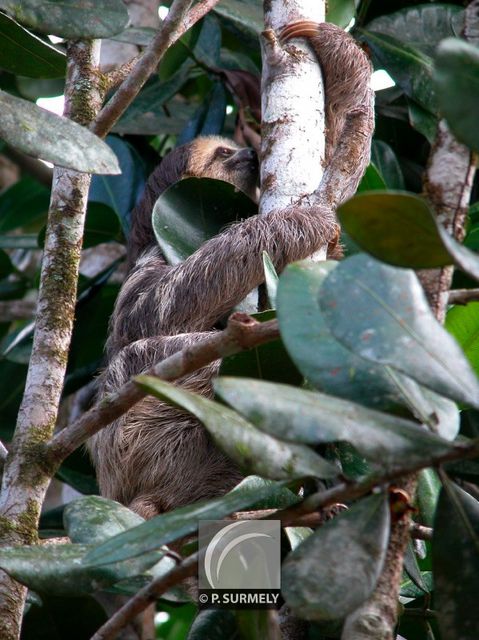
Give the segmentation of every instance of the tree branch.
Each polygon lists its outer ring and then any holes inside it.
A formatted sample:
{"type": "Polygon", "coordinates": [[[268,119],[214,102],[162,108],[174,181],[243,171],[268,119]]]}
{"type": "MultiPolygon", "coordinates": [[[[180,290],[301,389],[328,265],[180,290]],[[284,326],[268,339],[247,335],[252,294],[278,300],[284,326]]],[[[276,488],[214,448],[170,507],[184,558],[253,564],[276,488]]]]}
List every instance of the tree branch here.
{"type": "MultiPolygon", "coordinates": [[[[59,403],[62,392],[75,311],[79,267],[90,175],[55,167],[48,218],[38,301],[38,314],[24,393],[10,450],[6,460],[0,497],[1,543],[13,545],[31,544],[36,541],[39,516],[46,490],[53,474],[52,469],[45,466],[39,451],[50,439],[57,419],[59,403]]],[[[87,127],[99,111],[103,97],[98,69],[100,41],[71,41],[67,46],[67,72],[64,115],[87,127]]],[[[2,572],[0,576],[0,637],[5,640],[18,639],[26,589],[2,572]]]]}
{"type": "Polygon", "coordinates": [[[457,289],[453,290],[450,290],[448,296],[448,304],[465,305],[470,302],[479,301],[479,289],[457,289]]]}
{"type": "MultiPolygon", "coordinates": [[[[264,510],[253,512],[236,512],[234,519],[280,519],[283,526],[318,526],[325,521],[318,512],[328,506],[344,501],[348,501],[361,497],[376,487],[383,486],[389,482],[426,466],[433,466],[455,460],[479,455],[479,438],[466,444],[457,445],[451,452],[430,458],[427,462],[417,463],[353,484],[343,483],[332,488],[312,495],[297,505],[281,510],[264,510]]],[[[154,580],[140,591],[94,634],[91,640],[113,640],[118,632],[169,588],[196,572],[199,554],[195,554],[182,562],[165,575],[154,580]]],[[[433,530],[415,524],[411,529],[419,539],[429,539],[433,530]]]]}
{"type": "Polygon", "coordinates": [[[313,513],[336,503],[346,503],[357,499],[370,492],[377,487],[381,487],[408,475],[415,473],[424,468],[437,467],[451,461],[474,458],[479,456],[479,437],[466,443],[457,444],[449,451],[440,455],[432,456],[422,461],[416,461],[378,475],[370,476],[359,482],[352,483],[348,482],[343,482],[327,490],[312,494],[300,503],[279,511],[267,519],[280,519],[284,526],[289,526],[307,514],[313,513]]]}
{"type": "Polygon", "coordinates": [[[101,137],[105,137],[134,99],[157,66],[166,51],[192,26],[217,4],[220,0],[206,0],[197,4],[194,8],[189,11],[193,0],[174,0],[167,15],[158,32],[142,54],[133,68],[126,64],[123,72],[116,70],[119,75],[123,73],[126,77],[114,95],[98,115],[92,127],[93,132],[101,137]]]}
{"type": "MultiPolygon", "coordinates": [[[[455,140],[448,128],[446,123],[443,119],[438,125],[436,140],[432,147],[424,182],[426,195],[439,221],[459,240],[463,240],[465,219],[470,198],[475,169],[473,158],[470,150],[455,140]]],[[[371,597],[357,610],[346,619],[341,640],[392,640],[397,619],[398,609],[397,605],[404,555],[410,535],[410,513],[392,523],[388,548],[382,573],[371,597]]],[[[453,271],[453,267],[446,267],[441,269],[425,270],[418,274],[434,314],[439,322],[444,322],[453,271]]],[[[411,469],[411,475],[404,477],[398,485],[413,501],[417,484],[416,469],[411,469]]]]}
{"type": "Polygon", "coordinates": [[[419,524],[415,522],[411,522],[410,527],[410,533],[411,537],[416,539],[429,541],[432,540],[433,534],[433,529],[419,524]]]}
{"type": "MultiPolygon", "coordinates": [[[[226,329],[208,336],[158,363],[145,372],[145,375],[153,375],[165,380],[174,380],[203,367],[219,359],[263,344],[279,337],[279,328],[276,320],[260,323],[243,313],[236,312],[230,316],[226,329]]],[[[46,447],[49,462],[56,466],[88,438],[124,413],[146,395],[131,379],[117,391],[104,398],[78,420],[58,433],[46,447]]]]}
{"type": "Polygon", "coordinates": [[[144,587],[123,606],[92,636],[91,640],[113,640],[118,637],[118,633],[132,620],[154,602],[161,595],[171,587],[188,577],[196,573],[198,564],[199,554],[195,554],[190,556],[168,572],[168,573],[155,579],[149,584],[144,587]]]}

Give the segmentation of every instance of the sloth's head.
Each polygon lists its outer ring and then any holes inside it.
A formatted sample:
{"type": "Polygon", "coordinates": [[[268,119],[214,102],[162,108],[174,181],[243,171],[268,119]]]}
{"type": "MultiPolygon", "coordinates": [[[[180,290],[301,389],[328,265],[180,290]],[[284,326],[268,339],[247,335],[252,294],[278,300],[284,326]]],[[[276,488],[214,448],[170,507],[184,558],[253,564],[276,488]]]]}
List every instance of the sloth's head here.
{"type": "Polygon", "coordinates": [[[156,242],[151,225],[151,214],[156,200],[167,188],[182,178],[193,177],[218,179],[231,183],[257,203],[259,194],[258,183],[259,167],[256,153],[252,149],[239,147],[231,140],[217,136],[209,136],[198,138],[173,150],[164,157],[159,165],[150,176],[141,199],[132,212],[132,219],[128,250],[128,262],[131,267],[143,250],[156,242]]]}
{"type": "Polygon", "coordinates": [[[185,176],[196,177],[204,177],[222,180],[230,183],[245,193],[257,203],[259,194],[258,187],[259,164],[257,156],[254,150],[250,148],[242,148],[231,140],[218,136],[199,137],[188,145],[189,150],[185,176]]]}

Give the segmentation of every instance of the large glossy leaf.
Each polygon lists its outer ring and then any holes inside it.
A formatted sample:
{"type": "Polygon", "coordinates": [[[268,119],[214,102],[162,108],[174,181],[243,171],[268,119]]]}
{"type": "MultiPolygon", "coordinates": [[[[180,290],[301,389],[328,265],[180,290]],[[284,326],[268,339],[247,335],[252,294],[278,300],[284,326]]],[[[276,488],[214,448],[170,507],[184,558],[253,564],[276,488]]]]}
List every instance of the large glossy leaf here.
{"type": "Polygon", "coordinates": [[[206,241],[227,225],[248,217],[257,213],[257,206],[244,194],[228,183],[222,181],[209,179],[188,178],[173,185],[161,194],[154,207],[152,221],[155,234],[163,253],[170,264],[177,264],[190,255],[206,241]]]}
{"type": "Polygon", "coordinates": [[[385,190],[387,186],[378,168],[374,164],[370,164],[367,168],[365,173],[362,178],[357,190],[357,193],[361,193],[366,191],[381,190],[385,190]]]}
{"type": "Polygon", "coordinates": [[[109,242],[113,240],[119,240],[121,237],[121,232],[120,221],[115,213],[110,207],[98,202],[89,202],[85,224],[85,230],[84,235],[83,248],[88,248],[104,242],[109,242]]]}
{"type": "Polygon", "coordinates": [[[235,24],[240,28],[250,31],[258,36],[264,28],[262,10],[261,5],[255,0],[224,0],[215,7],[214,11],[218,14],[229,20],[235,24]]]}
{"type": "Polygon", "coordinates": [[[415,268],[432,268],[451,264],[452,260],[439,235],[436,222],[425,200],[413,194],[397,192],[377,192],[359,194],[341,206],[338,212],[342,226],[345,230],[361,248],[380,260],[394,265],[415,268]]]}
{"type": "Polygon", "coordinates": [[[442,39],[456,35],[454,26],[464,15],[463,9],[457,5],[441,3],[436,3],[409,7],[376,18],[367,24],[368,30],[392,36],[432,57],[437,46],[442,39]]]}
{"type": "Polygon", "coordinates": [[[342,27],[348,26],[353,18],[355,17],[356,9],[354,0],[330,0],[327,4],[326,20],[342,27]]]}
{"type": "Polygon", "coordinates": [[[92,596],[74,597],[49,597],[42,594],[41,598],[30,590],[27,595],[27,610],[22,620],[21,636],[22,640],[78,640],[84,640],[91,637],[108,619],[104,609],[92,596]]]}
{"type": "Polygon", "coordinates": [[[435,583],[435,600],[441,636],[450,640],[476,640],[478,627],[476,599],[479,588],[479,573],[477,569],[479,565],[479,502],[452,482],[447,482],[440,496],[434,526],[434,535],[432,545],[433,571],[435,583]]]}
{"type": "Polygon", "coordinates": [[[216,392],[228,403],[259,428],[275,436],[290,441],[316,445],[328,442],[347,441],[354,445],[358,452],[368,460],[382,467],[390,468],[408,462],[426,460],[432,455],[440,455],[451,449],[451,445],[413,422],[372,410],[344,400],[316,392],[307,391],[289,386],[254,380],[229,378],[215,379],[214,387],[216,392]]]}
{"type": "Polygon", "coordinates": [[[479,125],[475,116],[479,110],[479,52],[476,46],[457,39],[450,38],[442,42],[438,48],[434,72],[434,82],[441,112],[445,116],[452,131],[459,140],[477,152],[479,152],[479,125]]]}
{"type": "Polygon", "coordinates": [[[95,470],[88,454],[85,449],[79,448],[65,459],[55,476],[57,478],[77,491],[81,494],[98,494],[99,490],[96,479],[95,470]]]}
{"type": "Polygon", "coordinates": [[[46,546],[3,547],[0,551],[0,567],[19,582],[40,593],[45,592],[53,595],[68,596],[90,593],[109,586],[119,581],[141,574],[163,556],[162,552],[155,552],[138,558],[126,560],[106,566],[87,566],[82,564],[82,560],[87,552],[93,549],[93,545],[77,544],[59,544],[46,546]]]}
{"type": "Polygon", "coordinates": [[[186,640],[225,640],[226,637],[229,640],[240,640],[240,637],[233,611],[229,610],[215,609],[207,609],[199,612],[192,625],[186,640]]]}
{"type": "Polygon", "coordinates": [[[416,101],[429,111],[436,112],[437,108],[437,102],[432,83],[432,73],[433,65],[430,57],[418,50],[402,42],[395,37],[371,31],[360,31],[372,53],[375,66],[386,69],[407,96],[416,101]]]}
{"type": "Polygon", "coordinates": [[[464,306],[455,306],[450,309],[447,314],[445,326],[461,346],[476,374],[479,375],[479,302],[472,302],[464,306]]]}
{"type": "Polygon", "coordinates": [[[380,140],[373,140],[371,150],[371,162],[376,166],[389,189],[404,189],[404,180],[401,168],[398,160],[392,148],[386,143],[380,140]]]}
{"type": "Polygon", "coordinates": [[[426,525],[432,527],[434,519],[441,486],[441,484],[436,470],[430,468],[421,470],[418,476],[418,481],[416,493],[416,503],[419,514],[419,518],[421,523],[426,525]]]}
{"type": "Polygon", "coordinates": [[[235,412],[222,405],[151,376],[138,376],[135,380],[145,391],[172,405],[177,406],[191,413],[202,422],[218,446],[241,468],[264,477],[274,479],[284,479],[311,475],[317,477],[328,478],[337,476],[338,472],[336,468],[309,448],[301,445],[289,444],[259,431],[235,412]]]}
{"type": "Polygon", "coordinates": [[[356,255],[342,262],[325,280],[320,293],[320,307],[332,334],[352,351],[369,360],[387,365],[404,373],[427,387],[452,399],[475,407],[479,406],[479,383],[458,344],[434,318],[417,277],[412,271],[394,268],[380,263],[365,255],[356,255]]]}
{"type": "Polygon", "coordinates": [[[74,500],[66,505],[63,517],[65,528],[70,538],[73,543],[96,544],[101,543],[110,538],[142,523],[144,519],[126,507],[114,501],[98,496],[90,496],[74,500]]]}
{"type": "Polygon", "coordinates": [[[407,408],[421,421],[428,423],[431,416],[435,416],[438,433],[447,439],[454,438],[459,428],[459,413],[454,403],[418,385],[410,378],[392,371],[390,367],[371,363],[356,355],[337,341],[328,329],[320,310],[318,296],[322,282],[336,263],[316,263],[305,261],[289,266],[281,276],[278,293],[278,314],[283,342],[295,363],[309,382],[321,391],[350,400],[369,407],[408,416],[407,408]]]}
{"type": "Polygon", "coordinates": [[[164,81],[155,78],[149,81],[115,126],[115,131],[122,134],[128,133],[132,134],[171,133],[179,132],[183,127],[193,112],[194,107],[172,102],[166,112],[164,105],[174,97],[188,79],[191,71],[194,66],[194,61],[187,59],[179,68],[173,76],[164,81]]]}
{"type": "Polygon", "coordinates": [[[470,276],[479,281],[479,256],[465,246],[458,243],[443,226],[437,223],[426,201],[413,194],[375,191],[371,193],[363,193],[356,196],[340,207],[339,216],[346,231],[356,243],[369,253],[385,262],[399,266],[407,266],[416,268],[442,266],[453,263],[470,276]]]}
{"type": "MultiPolygon", "coordinates": [[[[265,504],[276,504],[280,493],[283,506],[287,506],[288,499],[285,499],[283,484],[260,481],[256,478],[246,478],[243,482],[225,496],[203,501],[157,516],[134,528],[113,538],[91,551],[85,559],[85,563],[94,564],[103,564],[134,557],[156,549],[163,545],[192,533],[197,530],[199,520],[219,520],[236,511],[254,508],[258,505],[265,509],[265,504]]],[[[291,493],[290,504],[294,504],[299,499],[291,493]]]]}
{"type": "Polygon", "coordinates": [[[283,564],[282,575],[282,592],[288,606],[301,617],[312,620],[331,620],[342,619],[368,598],[375,586],[382,568],[387,547],[389,528],[389,505],[385,494],[378,494],[363,499],[322,526],[289,555],[283,564]]]}
{"type": "Polygon", "coordinates": [[[89,173],[116,174],[120,172],[116,156],[104,142],[85,128],[76,123],[47,111],[31,103],[0,91],[0,106],[2,113],[0,124],[0,136],[10,145],[26,153],[61,166],[89,173]]]}
{"type": "Polygon", "coordinates": [[[106,139],[106,143],[114,152],[118,160],[121,170],[121,175],[96,175],[92,177],[89,195],[89,203],[93,202],[105,204],[115,212],[121,224],[124,234],[128,235],[130,224],[129,215],[143,191],[145,180],[145,169],[141,158],[133,146],[117,136],[109,135],[106,139]]]}
{"type": "Polygon", "coordinates": [[[25,177],[0,193],[0,232],[4,233],[14,229],[23,228],[36,227],[46,219],[49,203],[50,193],[47,188],[29,177],[25,177]]]}
{"type": "Polygon", "coordinates": [[[35,78],[58,78],[64,76],[66,68],[66,57],[64,53],[25,29],[14,20],[0,12],[0,39],[2,43],[0,50],[0,68],[14,74],[35,78]]]}
{"type": "Polygon", "coordinates": [[[95,0],[94,11],[90,0],[62,0],[62,2],[47,0],[23,0],[19,3],[12,0],[0,0],[0,8],[23,24],[45,34],[52,34],[70,39],[81,38],[106,38],[124,30],[128,23],[128,13],[124,4],[121,0],[95,0]]]}
{"type": "MultiPolygon", "coordinates": [[[[220,375],[231,376],[238,376],[280,382],[297,386],[302,383],[303,377],[294,364],[285,348],[281,338],[279,338],[255,348],[225,357],[221,360],[220,375]]],[[[272,310],[253,314],[256,320],[260,322],[268,321],[275,318],[277,314],[272,310]]]]}

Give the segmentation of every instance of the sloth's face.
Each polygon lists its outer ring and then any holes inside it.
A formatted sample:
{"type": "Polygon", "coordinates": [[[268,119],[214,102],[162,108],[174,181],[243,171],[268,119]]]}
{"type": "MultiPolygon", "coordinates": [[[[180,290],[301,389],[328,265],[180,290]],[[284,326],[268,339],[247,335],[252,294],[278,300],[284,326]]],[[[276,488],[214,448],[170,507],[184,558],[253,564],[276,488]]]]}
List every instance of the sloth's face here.
{"type": "Polygon", "coordinates": [[[259,177],[259,165],[257,156],[254,150],[250,148],[242,148],[228,139],[217,137],[210,138],[201,138],[193,143],[196,148],[192,156],[195,160],[194,165],[188,169],[189,175],[199,175],[229,182],[249,196],[253,200],[257,203],[259,195],[258,183],[259,177]]]}

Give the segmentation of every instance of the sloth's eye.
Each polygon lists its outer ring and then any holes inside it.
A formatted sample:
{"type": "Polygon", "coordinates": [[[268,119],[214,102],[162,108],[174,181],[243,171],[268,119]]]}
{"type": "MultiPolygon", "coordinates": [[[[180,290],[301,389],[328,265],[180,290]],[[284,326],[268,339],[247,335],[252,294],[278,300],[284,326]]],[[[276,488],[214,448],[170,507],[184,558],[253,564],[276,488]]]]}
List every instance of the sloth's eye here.
{"type": "Polygon", "coordinates": [[[224,158],[229,157],[234,153],[233,149],[228,148],[224,147],[219,147],[216,151],[216,156],[224,158]]]}

